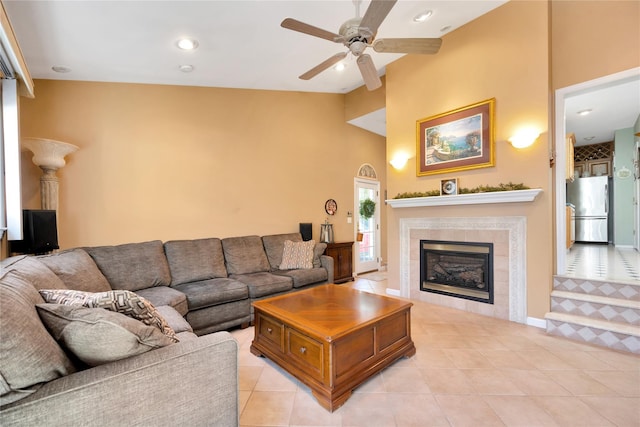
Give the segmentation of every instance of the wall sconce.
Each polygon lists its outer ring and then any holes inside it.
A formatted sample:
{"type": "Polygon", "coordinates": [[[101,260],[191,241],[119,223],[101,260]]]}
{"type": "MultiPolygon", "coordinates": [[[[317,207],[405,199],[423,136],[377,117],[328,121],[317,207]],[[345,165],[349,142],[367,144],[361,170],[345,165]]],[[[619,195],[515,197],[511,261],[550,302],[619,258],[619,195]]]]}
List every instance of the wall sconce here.
{"type": "Polygon", "coordinates": [[[532,128],[524,128],[517,131],[516,134],[509,138],[508,140],[514,148],[525,148],[530,146],[536,141],[540,134],[539,130],[532,128]]]}
{"type": "Polygon", "coordinates": [[[403,169],[410,157],[405,154],[397,154],[389,163],[391,164],[394,169],[399,170],[403,169]]]}

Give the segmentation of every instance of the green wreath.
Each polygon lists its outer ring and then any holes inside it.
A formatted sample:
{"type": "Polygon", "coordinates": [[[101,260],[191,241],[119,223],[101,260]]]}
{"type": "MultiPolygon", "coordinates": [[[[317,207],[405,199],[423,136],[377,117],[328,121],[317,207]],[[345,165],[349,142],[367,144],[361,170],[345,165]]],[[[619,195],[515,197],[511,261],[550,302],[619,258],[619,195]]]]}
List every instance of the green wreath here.
{"type": "Polygon", "coordinates": [[[376,203],[370,199],[366,199],[362,201],[361,200],[360,205],[359,212],[361,217],[365,219],[368,219],[374,216],[376,203]]]}

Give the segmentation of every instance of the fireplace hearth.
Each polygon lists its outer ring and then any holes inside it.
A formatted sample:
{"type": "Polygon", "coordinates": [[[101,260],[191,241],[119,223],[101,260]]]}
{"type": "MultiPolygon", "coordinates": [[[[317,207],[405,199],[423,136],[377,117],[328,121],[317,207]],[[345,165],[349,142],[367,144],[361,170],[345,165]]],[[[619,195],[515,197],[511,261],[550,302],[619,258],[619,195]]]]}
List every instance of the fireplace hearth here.
{"type": "Polygon", "coordinates": [[[493,243],[462,242],[429,240],[420,240],[420,290],[486,303],[493,304],[493,243]]]}

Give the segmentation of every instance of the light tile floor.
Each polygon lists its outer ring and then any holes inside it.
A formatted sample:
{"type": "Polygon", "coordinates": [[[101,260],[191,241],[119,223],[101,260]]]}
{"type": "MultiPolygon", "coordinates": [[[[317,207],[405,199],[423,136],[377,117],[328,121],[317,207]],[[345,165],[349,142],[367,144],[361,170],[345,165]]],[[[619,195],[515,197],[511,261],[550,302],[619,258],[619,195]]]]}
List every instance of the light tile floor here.
{"type": "Polygon", "coordinates": [[[575,243],[567,254],[567,270],[564,276],[600,280],[640,281],[640,253],[633,249],[620,249],[610,245],[575,243]]]}
{"type": "MultiPolygon", "coordinates": [[[[249,350],[254,331],[250,328],[231,331],[240,344],[239,366],[241,426],[349,426],[353,427],[458,426],[599,426],[640,426],[640,357],[547,335],[544,330],[507,321],[485,317],[452,309],[415,301],[412,310],[412,336],[417,349],[415,357],[401,359],[357,388],[343,406],[331,413],[322,408],[313,398],[308,388],[268,360],[252,355],[249,350]]],[[[385,294],[386,284],[383,273],[373,273],[343,285],[369,292],[385,294]]]]}

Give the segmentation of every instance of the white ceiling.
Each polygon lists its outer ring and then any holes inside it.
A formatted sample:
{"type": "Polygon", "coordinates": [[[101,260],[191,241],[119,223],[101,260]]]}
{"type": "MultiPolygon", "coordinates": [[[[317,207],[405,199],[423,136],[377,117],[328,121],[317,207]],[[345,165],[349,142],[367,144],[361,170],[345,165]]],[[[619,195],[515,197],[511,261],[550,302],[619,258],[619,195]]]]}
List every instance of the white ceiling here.
{"type": "Polygon", "coordinates": [[[577,146],[613,141],[615,131],[622,129],[633,127],[640,114],[640,73],[636,76],[585,90],[574,94],[565,100],[565,123],[567,133],[575,133],[577,146]],[[578,111],[591,110],[588,115],[579,115],[578,111]]]}
{"type": "MultiPolygon", "coordinates": [[[[33,78],[46,79],[163,84],[294,91],[346,93],[362,85],[361,77],[351,54],[346,59],[346,68],[342,73],[330,68],[309,81],[299,80],[298,76],[336,53],[347,51],[343,45],[281,28],[279,23],[287,16],[336,33],[343,22],[355,16],[353,0],[303,0],[113,1],[42,1],[2,0],[33,78]],[[175,42],[185,36],[197,39],[200,45],[194,52],[180,51],[175,42]],[[58,74],[51,69],[55,66],[68,67],[71,72],[58,74]],[[194,66],[192,73],[183,73],[178,67],[186,64],[194,66]]],[[[579,144],[584,143],[583,137],[595,136],[589,143],[611,141],[615,130],[632,126],[640,113],[640,91],[636,82],[578,95],[566,100],[567,131],[575,133],[579,144]],[[571,112],[587,108],[594,109],[591,115],[579,118],[571,112]]],[[[380,27],[377,37],[440,37],[503,4],[508,0],[475,0],[421,1],[399,0],[380,27]],[[433,10],[433,16],[423,23],[413,22],[412,17],[425,10],[433,10]]],[[[385,135],[384,109],[357,120],[352,124],[385,135]]],[[[378,53],[368,48],[380,75],[384,74],[385,66],[402,55],[378,53]]],[[[361,16],[371,2],[364,0],[361,6],[361,16]]],[[[445,39],[440,51],[448,49],[445,39]]]]}
{"type": "MultiPolygon", "coordinates": [[[[341,74],[331,68],[309,81],[298,80],[298,76],[337,53],[348,51],[344,45],[281,28],[283,18],[290,17],[336,33],[343,22],[355,16],[355,4],[350,0],[303,0],[281,1],[266,0],[202,1],[28,1],[2,0],[33,78],[145,83],[316,92],[345,93],[363,85],[353,55],[346,58],[346,68],[341,74]],[[185,36],[197,39],[200,45],[195,51],[185,52],[176,48],[176,40],[185,36]],[[51,66],[63,66],[72,69],[69,73],[59,74],[52,71],[51,66]],[[184,64],[194,65],[194,72],[182,73],[178,67],[184,64]]],[[[506,2],[506,0],[488,1],[419,1],[399,0],[380,27],[377,37],[440,37],[506,2]],[[411,18],[426,9],[434,10],[433,17],[422,23],[416,23],[411,18]]],[[[384,74],[384,66],[402,55],[375,52],[367,48],[380,74],[384,74]]],[[[370,2],[363,0],[360,11],[362,16],[370,2]]]]}

